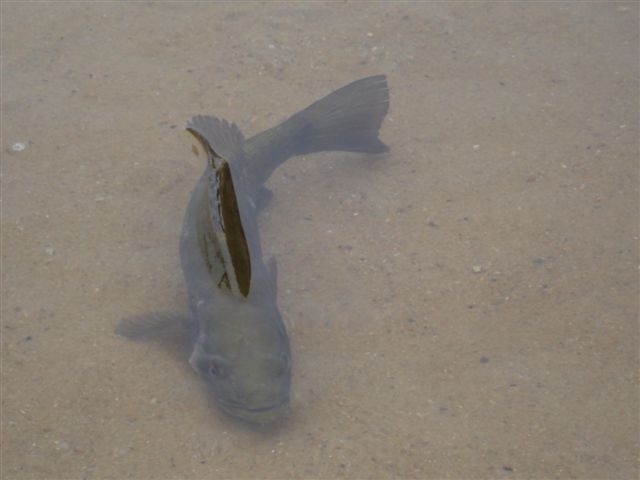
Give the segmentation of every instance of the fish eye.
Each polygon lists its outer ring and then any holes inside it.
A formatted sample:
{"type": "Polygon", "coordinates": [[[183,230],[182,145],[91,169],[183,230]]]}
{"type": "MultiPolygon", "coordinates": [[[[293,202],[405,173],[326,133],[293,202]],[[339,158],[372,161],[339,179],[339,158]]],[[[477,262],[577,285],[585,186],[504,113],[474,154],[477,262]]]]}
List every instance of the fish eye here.
{"type": "Polygon", "coordinates": [[[210,376],[215,377],[220,377],[224,375],[224,366],[222,361],[218,359],[210,359],[207,365],[207,371],[210,376]]]}

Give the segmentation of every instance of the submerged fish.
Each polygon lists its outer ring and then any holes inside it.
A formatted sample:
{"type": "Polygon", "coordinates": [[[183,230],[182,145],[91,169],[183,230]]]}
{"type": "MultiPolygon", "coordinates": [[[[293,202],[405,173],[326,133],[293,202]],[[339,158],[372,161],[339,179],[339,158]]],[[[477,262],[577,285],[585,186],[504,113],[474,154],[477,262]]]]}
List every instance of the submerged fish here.
{"type": "MultiPolygon", "coordinates": [[[[190,313],[188,323],[193,335],[193,349],[189,362],[212,389],[221,408],[232,416],[254,423],[267,424],[281,418],[288,408],[291,373],[291,355],[288,337],[277,305],[276,290],[277,276],[275,259],[263,260],[257,223],[258,204],[266,189],[263,185],[276,167],[292,156],[332,150],[371,153],[385,152],[389,148],[378,139],[378,131],[387,112],[389,99],[385,76],[373,76],[358,80],[328,95],[276,126],[245,140],[237,126],[211,116],[195,116],[185,127],[199,142],[207,155],[207,165],[193,192],[185,214],[180,243],[181,264],[188,292],[190,313]]],[[[117,333],[133,339],[143,338],[169,328],[177,322],[174,315],[154,314],[125,320],[118,327],[117,333]]]]}

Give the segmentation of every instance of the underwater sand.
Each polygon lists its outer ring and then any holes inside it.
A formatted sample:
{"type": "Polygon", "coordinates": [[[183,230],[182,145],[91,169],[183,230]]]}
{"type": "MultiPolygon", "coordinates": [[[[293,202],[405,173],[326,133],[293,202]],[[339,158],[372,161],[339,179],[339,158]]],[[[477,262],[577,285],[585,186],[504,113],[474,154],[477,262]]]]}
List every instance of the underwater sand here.
{"type": "Polygon", "coordinates": [[[414,478],[638,478],[638,398],[638,73],[638,6],[637,2],[403,3],[292,3],[199,5],[194,3],[2,3],[2,224],[2,366],[2,479],[159,478],[414,478]],[[258,432],[223,415],[188,364],[186,341],[133,343],[113,335],[121,318],[154,310],[184,311],[186,301],[177,253],[182,214],[205,159],[191,150],[195,142],[182,128],[193,114],[211,114],[236,122],[247,136],[259,132],[344,84],[371,74],[387,74],[392,103],[380,135],[392,150],[381,158],[332,152],[291,159],[267,183],[275,196],[260,219],[265,255],[277,257],[279,303],[291,337],[294,359],[291,418],[280,429],[258,432]]]}

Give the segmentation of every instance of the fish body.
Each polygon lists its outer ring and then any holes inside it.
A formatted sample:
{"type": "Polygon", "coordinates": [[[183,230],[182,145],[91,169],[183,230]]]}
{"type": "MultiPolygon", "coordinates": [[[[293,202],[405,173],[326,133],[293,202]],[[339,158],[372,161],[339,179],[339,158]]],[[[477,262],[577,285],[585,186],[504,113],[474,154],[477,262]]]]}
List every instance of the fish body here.
{"type": "MultiPolygon", "coordinates": [[[[266,424],[283,417],[288,408],[291,377],[291,353],[288,336],[277,305],[277,271],[275,259],[263,260],[257,221],[258,209],[263,185],[275,168],[292,156],[334,150],[370,153],[380,153],[389,149],[378,138],[378,131],[388,109],[388,87],[384,76],[373,76],[356,81],[326,96],[276,126],[246,140],[236,125],[210,116],[197,116],[189,121],[186,128],[199,142],[207,155],[207,164],[193,191],[185,213],[180,242],[181,265],[188,292],[193,348],[189,363],[211,388],[220,406],[230,415],[253,423],[266,424]]],[[[143,337],[153,322],[138,319],[121,323],[119,333],[134,338],[143,337]]],[[[171,321],[171,316],[157,316],[159,325],[171,321]]]]}
{"type": "Polygon", "coordinates": [[[227,145],[222,142],[240,140],[240,137],[215,138],[214,134],[236,134],[236,127],[213,117],[194,117],[187,127],[198,139],[207,153],[208,163],[193,192],[185,214],[180,243],[181,262],[188,293],[193,330],[193,349],[189,363],[212,388],[221,407],[231,415],[255,423],[268,423],[282,416],[288,405],[291,368],[291,356],[288,337],[276,303],[276,263],[263,261],[258,233],[256,205],[248,189],[247,178],[240,169],[242,160],[241,142],[227,145]],[[212,150],[210,141],[214,144],[218,150],[212,150]],[[236,151],[226,150],[232,146],[236,151]]]}

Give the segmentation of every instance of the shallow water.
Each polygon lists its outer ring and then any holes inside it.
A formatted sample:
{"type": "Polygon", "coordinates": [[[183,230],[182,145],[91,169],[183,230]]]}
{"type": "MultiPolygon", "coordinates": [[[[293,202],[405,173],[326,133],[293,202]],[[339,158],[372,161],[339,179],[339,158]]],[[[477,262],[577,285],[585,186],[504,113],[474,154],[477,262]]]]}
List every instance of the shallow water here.
{"type": "Polygon", "coordinates": [[[638,477],[638,5],[634,3],[520,3],[356,4],[289,3],[201,6],[194,4],[4,4],[2,12],[2,478],[632,478],[638,477]],[[183,209],[204,164],[182,126],[194,114],[213,114],[236,122],[247,136],[263,130],[334,89],[363,76],[387,74],[392,106],[380,134],[392,151],[381,157],[328,153],[289,160],[268,182],[274,198],[260,219],[265,252],[278,258],[280,305],[289,328],[294,358],[292,413],[285,426],[259,432],[222,415],[186,362],[186,342],[131,343],[112,334],[121,318],[151,310],[183,310],[185,301],[177,248],[183,209]]]}

